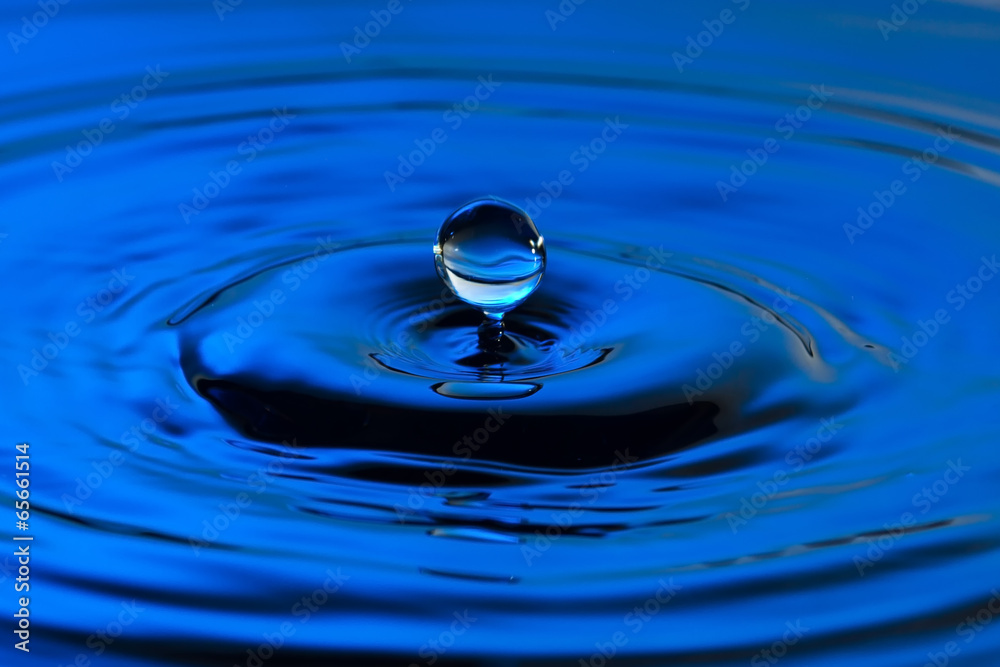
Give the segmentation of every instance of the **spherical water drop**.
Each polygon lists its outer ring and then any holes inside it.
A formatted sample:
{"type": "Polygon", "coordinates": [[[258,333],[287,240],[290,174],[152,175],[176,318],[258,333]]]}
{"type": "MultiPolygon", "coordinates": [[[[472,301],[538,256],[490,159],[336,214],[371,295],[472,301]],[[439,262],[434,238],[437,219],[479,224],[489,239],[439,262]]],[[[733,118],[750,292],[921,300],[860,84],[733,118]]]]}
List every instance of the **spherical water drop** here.
{"type": "Polygon", "coordinates": [[[483,311],[488,318],[501,322],[504,313],[520,305],[537,289],[545,269],[546,259],[544,240],[527,213],[509,202],[493,197],[472,201],[452,213],[441,226],[434,249],[436,269],[442,280],[459,299],[483,311]]]}

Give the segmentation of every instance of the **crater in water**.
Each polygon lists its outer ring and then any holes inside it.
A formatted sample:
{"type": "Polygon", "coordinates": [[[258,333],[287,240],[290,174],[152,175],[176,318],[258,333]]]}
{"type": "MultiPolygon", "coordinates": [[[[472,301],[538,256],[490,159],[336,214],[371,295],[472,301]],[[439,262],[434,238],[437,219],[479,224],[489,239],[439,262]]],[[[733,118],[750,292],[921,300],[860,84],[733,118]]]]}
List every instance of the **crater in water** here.
{"type": "MultiPolygon", "coordinates": [[[[762,290],[735,275],[698,275],[697,264],[658,250],[643,255],[632,248],[573,242],[552,246],[554,261],[543,286],[530,301],[507,315],[505,335],[486,346],[477,327],[483,316],[447,294],[426,270],[425,245],[409,240],[389,239],[349,243],[337,249],[321,279],[285,285],[298,255],[273,263],[218,288],[171,319],[181,331],[181,360],[190,384],[245,436],[273,443],[294,442],[301,446],[451,456],[457,436],[481,430],[485,412],[496,409],[510,416],[512,425],[497,432],[475,459],[555,471],[599,467],[613,459],[616,450],[626,446],[637,461],[651,461],[747,428],[747,412],[759,398],[785,384],[822,379],[828,372],[809,331],[790,316],[790,301],[779,312],[767,306],[762,290]],[[736,355],[730,334],[744,322],[757,322],[742,352],[736,355]],[[670,316],[674,304],[696,302],[702,307],[670,316]],[[650,327],[648,322],[672,320],[672,327],[650,327]]],[[[824,403],[813,395],[815,411],[824,403]]]]}

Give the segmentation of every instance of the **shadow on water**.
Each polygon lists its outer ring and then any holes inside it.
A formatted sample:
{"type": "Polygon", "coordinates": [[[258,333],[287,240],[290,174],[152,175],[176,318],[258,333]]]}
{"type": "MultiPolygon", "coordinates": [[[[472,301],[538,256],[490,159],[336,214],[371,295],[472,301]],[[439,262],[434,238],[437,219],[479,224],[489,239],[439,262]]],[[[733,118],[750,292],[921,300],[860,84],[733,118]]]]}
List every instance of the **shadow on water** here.
{"type": "Polygon", "coordinates": [[[477,450],[488,440],[490,446],[474,458],[537,468],[564,470],[594,468],[612,464],[615,448],[624,447],[639,461],[655,459],[691,446],[717,433],[713,420],[720,410],[717,405],[704,402],[667,406],[632,414],[602,416],[588,415],[537,415],[518,413],[517,406],[498,401],[485,413],[412,410],[336,400],[325,400],[312,394],[254,389],[249,383],[220,380],[200,380],[197,388],[242,435],[271,443],[294,442],[299,446],[351,448],[416,453],[431,456],[454,456],[477,450]]]}

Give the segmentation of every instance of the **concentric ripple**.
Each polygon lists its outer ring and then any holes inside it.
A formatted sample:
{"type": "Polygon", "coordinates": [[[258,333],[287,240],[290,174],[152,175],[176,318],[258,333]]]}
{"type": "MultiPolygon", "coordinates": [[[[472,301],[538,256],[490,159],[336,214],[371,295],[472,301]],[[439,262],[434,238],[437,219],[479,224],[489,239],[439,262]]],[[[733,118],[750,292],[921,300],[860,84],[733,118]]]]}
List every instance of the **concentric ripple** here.
{"type": "MultiPolygon", "coordinates": [[[[621,632],[628,638],[613,662],[746,664],[798,621],[809,629],[787,658],[815,665],[918,664],[956,638],[955,626],[989,602],[997,564],[996,425],[995,282],[983,281],[1000,246],[1000,104],[982,69],[996,18],[984,3],[930,3],[887,41],[874,26],[890,10],[851,3],[818,11],[800,3],[752,3],[699,58],[678,72],[671,54],[719,14],[703,5],[583,4],[553,31],[541,6],[513,2],[482,21],[483,8],[413,2],[350,64],[336,46],[377,8],[356,3],[239,4],[219,22],[210,4],[132,7],[147,28],[113,40],[90,28],[120,14],[119,7],[69,5],[17,57],[18,77],[3,94],[0,161],[10,226],[0,241],[18,325],[4,329],[11,369],[26,366],[73,321],[81,330],[35,377],[9,373],[4,422],[11,437],[32,439],[33,509],[40,553],[32,620],[44,657],[65,665],[131,600],[146,610],[99,659],[108,664],[247,664],[247,650],[291,621],[297,631],[269,663],[427,664],[422,650],[466,610],[478,620],[439,659],[552,658],[576,665],[621,632]],[[483,349],[478,314],[443,291],[429,258],[436,227],[458,204],[491,193],[524,207],[544,230],[549,267],[538,291],[508,316],[506,344],[483,349]],[[171,74],[122,120],[107,106],[158,63],[171,74]],[[60,181],[51,168],[107,115],[116,128],[60,181]],[[338,573],[350,577],[304,622],[290,610],[338,573]],[[49,58],[46,44],[94,40],[65,58],[49,58]],[[411,172],[400,164],[429,140],[436,147],[411,172]],[[115,271],[128,285],[97,309],[115,271]],[[479,105],[466,115],[444,115],[472,95],[479,105]],[[809,119],[781,124],[806,104],[809,119]]],[[[1000,640],[990,626],[961,648],[964,662],[989,665],[1000,640]]]]}

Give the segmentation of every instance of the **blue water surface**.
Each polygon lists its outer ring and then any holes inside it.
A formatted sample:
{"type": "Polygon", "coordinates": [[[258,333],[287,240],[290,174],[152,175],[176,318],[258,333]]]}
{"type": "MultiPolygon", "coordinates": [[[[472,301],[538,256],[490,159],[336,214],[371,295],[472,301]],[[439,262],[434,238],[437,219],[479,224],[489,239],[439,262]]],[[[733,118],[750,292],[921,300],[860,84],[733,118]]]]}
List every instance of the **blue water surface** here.
{"type": "Polygon", "coordinates": [[[1000,539],[997,486],[1000,158],[1000,5],[989,0],[818,3],[786,0],[462,3],[440,0],[5,1],[0,12],[0,263],[7,302],[0,387],[0,488],[9,546],[0,553],[3,665],[646,665],[1000,665],[1000,539]],[[440,223],[466,201],[500,196],[528,212],[544,236],[548,267],[536,293],[507,315],[504,340],[484,348],[479,313],[454,298],[435,273],[432,248],[440,223]],[[16,444],[30,443],[30,519],[17,529],[16,444]],[[30,597],[30,654],[15,649],[19,597],[30,597]],[[18,586],[17,537],[31,536],[29,591],[18,586]]]}

